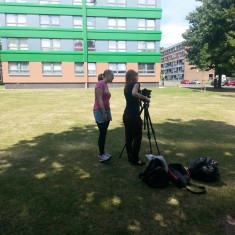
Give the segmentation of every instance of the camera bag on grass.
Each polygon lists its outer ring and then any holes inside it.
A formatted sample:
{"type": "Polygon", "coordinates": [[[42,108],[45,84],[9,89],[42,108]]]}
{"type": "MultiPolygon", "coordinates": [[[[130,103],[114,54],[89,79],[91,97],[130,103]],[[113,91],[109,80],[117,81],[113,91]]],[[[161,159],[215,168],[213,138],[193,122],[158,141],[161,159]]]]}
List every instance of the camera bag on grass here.
{"type": "Polygon", "coordinates": [[[172,164],[168,164],[168,173],[169,181],[171,182],[180,188],[186,188],[187,190],[188,191],[195,194],[202,194],[206,193],[206,190],[204,186],[199,186],[191,183],[190,180],[190,175],[188,170],[179,163],[170,163],[172,164]]]}
{"type": "Polygon", "coordinates": [[[194,179],[206,182],[213,182],[218,180],[219,178],[218,162],[215,161],[209,157],[201,157],[197,159],[191,161],[188,168],[191,178],[194,179]]]}
{"type": "Polygon", "coordinates": [[[139,178],[143,180],[149,187],[154,188],[164,188],[168,186],[168,175],[166,170],[165,169],[164,163],[160,159],[156,158],[152,160],[151,160],[148,165],[144,172],[139,174],[139,178]]]}

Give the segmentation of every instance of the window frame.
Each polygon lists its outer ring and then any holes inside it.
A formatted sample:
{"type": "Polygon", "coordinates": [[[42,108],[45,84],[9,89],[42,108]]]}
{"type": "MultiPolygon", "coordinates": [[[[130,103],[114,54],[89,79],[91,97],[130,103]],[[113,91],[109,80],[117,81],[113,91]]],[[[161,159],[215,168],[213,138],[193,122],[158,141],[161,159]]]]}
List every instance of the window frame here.
{"type": "Polygon", "coordinates": [[[42,75],[45,76],[62,76],[62,63],[60,62],[43,62],[42,65],[42,75]],[[49,65],[51,69],[50,68],[50,72],[49,73],[47,69],[45,73],[44,68],[44,66],[48,65],[49,65]],[[61,70],[56,70],[59,72],[56,72],[55,67],[59,65],[60,69],[61,70]]]}
{"type": "Polygon", "coordinates": [[[30,75],[29,70],[29,62],[21,62],[15,61],[11,61],[9,62],[8,63],[8,72],[10,76],[14,76],[18,75],[17,76],[21,75],[22,76],[26,76],[30,75]],[[12,68],[10,68],[13,63],[15,63],[17,68],[15,71],[17,72],[13,73],[11,72],[14,71],[10,69],[12,68]],[[22,66],[25,65],[26,65],[27,69],[23,69],[22,66]]]}
{"type": "Polygon", "coordinates": [[[42,38],[41,41],[41,47],[42,51],[60,51],[61,49],[61,39],[54,39],[42,38]],[[49,43],[49,47],[47,47],[43,46],[43,42],[45,43],[47,40],[49,43]],[[55,47],[54,44],[57,42],[55,41],[59,42],[59,47],[55,47]]]}
{"type": "Polygon", "coordinates": [[[138,41],[138,52],[156,52],[156,46],[155,41],[138,41]],[[155,49],[148,49],[151,42],[152,44],[153,42],[154,48],[155,49]],[[142,50],[140,46],[141,44],[139,43],[143,43],[143,48],[142,50]]]}
{"type": "Polygon", "coordinates": [[[126,18],[108,18],[108,29],[112,29],[116,30],[114,29],[121,30],[126,30],[126,18]],[[124,20],[125,24],[125,26],[121,27],[123,26],[119,26],[119,24],[121,20],[124,20]],[[114,22],[114,25],[113,26],[109,23],[112,21],[114,22]]]}
{"type": "Polygon", "coordinates": [[[156,68],[155,63],[138,63],[138,73],[142,75],[147,75],[147,76],[151,75],[155,75],[155,72],[156,68]],[[149,64],[150,65],[153,65],[154,69],[153,67],[153,71],[152,69],[148,69],[149,64]],[[144,65],[144,69],[141,70],[140,67],[142,65],[144,65]]]}
{"type": "Polygon", "coordinates": [[[73,28],[77,28],[81,29],[82,27],[82,16],[73,16],[73,28]],[[75,23],[77,21],[81,24],[75,24],[75,23]]]}
{"type": "Polygon", "coordinates": [[[7,46],[8,50],[28,50],[28,39],[26,38],[8,38],[7,41],[7,46]],[[14,48],[10,48],[9,43],[11,40],[15,40],[15,44],[16,44],[14,48]],[[24,40],[26,41],[25,45],[26,43],[26,47],[22,47],[21,45],[23,40],[24,40]]]}
{"type": "Polygon", "coordinates": [[[115,63],[115,62],[113,63],[109,63],[109,69],[113,71],[114,75],[119,76],[124,76],[126,72],[126,64],[124,61],[123,63],[119,62],[115,63]],[[125,67],[123,71],[121,70],[119,70],[119,66],[122,66],[120,65],[124,65],[124,67],[125,67]]]}
{"type": "Polygon", "coordinates": [[[120,41],[109,40],[108,43],[108,51],[111,52],[126,52],[126,41],[120,41]],[[120,49],[122,48],[119,49],[121,42],[122,43],[124,42],[124,49],[120,49]],[[111,47],[111,43],[114,43],[114,47],[111,47]]]}
{"type": "Polygon", "coordinates": [[[83,76],[84,74],[84,62],[74,62],[74,70],[75,76],[83,76]],[[78,72],[81,70],[78,69],[77,71],[76,67],[77,69],[77,65],[82,65],[82,72],[78,72]]]}
{"type": "Polygon", "coordinates": [[[40,27],[60,27],[60,16],[58,15],[46,15],[42,14],[41,16],[40,14],[40,27]],[[47,23],[42,23],[42,19],[43,17],[47,17],[48,19],[48,23],[46,24],[47,23]],[[54,24],[53,22],[53,18],[54,18],[57,17],[58,19],[58,24],[54,24]]]}
{"type": "Polygon", "coordinates": [[[26,14],[6,14],[6,26],[18,26],[22,27],[27,26],[27,19],[26,14]],[[9,22],[10,15],[11,16],[13,16],[14,22],[9,22]],[[21,21],[20,17],[21,17],[24,19],[22,24],[21,22],[20,24],[20,19],[21,21]]]}
{"type": "Polygon", "coordinates": [[[96,76],[97,72],[97,64],[94,62],[88,62],[87,64],[88,76],[96,76]],[[95,67],[95,69],[94,70],[90,70],[90,68],[93,64],[95,67]],[[95,71],[91,73],[90,71],[95,71]]]}
{"type": "Polygon", "coordinates": [[[156,0],[138,0],[138,4],[137,2],[138,7],[154,8],[158,7],[156,6],[157,4],[156,0]],[[153,1],[154,1],[154,4],[151,4],[148,2],[153,1]],[[141,3],[141,1],[144,1],[144,3],[141,3]]]}

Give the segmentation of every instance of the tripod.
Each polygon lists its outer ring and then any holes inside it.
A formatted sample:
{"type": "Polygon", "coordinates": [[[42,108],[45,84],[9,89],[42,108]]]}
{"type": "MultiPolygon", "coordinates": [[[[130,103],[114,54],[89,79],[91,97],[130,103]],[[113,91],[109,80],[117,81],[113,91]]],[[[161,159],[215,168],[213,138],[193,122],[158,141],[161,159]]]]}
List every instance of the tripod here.
{"type": "MultiPolygon", "coordinates": [[[[154,130],[152,124],[149,112],[148,110],[149,106],[149,102],[144,101],[143,106],[140,101],[140,108],[141,106],[140,112],[140,116],[144,110],[144,130],[146,130],[146,125],[147,127],[147,135],[149,142],[150,152],[152,155],[152,147],[151,140],[150,127],[153,135],[156,146],[158,153],[159,156],[160,154],[160,153],[158,145],[156,139],[154,130]]],[[[126,146],[126,144],[125,144],[119,156],[120,159],[122,155],[126,146]]]]}

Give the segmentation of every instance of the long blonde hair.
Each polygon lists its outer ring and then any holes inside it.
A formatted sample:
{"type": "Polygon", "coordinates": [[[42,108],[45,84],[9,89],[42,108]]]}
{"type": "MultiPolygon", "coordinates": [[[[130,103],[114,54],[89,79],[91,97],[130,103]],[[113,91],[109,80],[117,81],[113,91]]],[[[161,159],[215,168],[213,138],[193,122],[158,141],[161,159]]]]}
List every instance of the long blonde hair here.
{"type": "Polygon", "coordinates": [[[129,84],[132,82],[137,82],[136,76],[139,74],[135,71],[136,70],[131,69],[126,72],[125,81],[125,86],[124,90],[126,93],[129,84]]]}

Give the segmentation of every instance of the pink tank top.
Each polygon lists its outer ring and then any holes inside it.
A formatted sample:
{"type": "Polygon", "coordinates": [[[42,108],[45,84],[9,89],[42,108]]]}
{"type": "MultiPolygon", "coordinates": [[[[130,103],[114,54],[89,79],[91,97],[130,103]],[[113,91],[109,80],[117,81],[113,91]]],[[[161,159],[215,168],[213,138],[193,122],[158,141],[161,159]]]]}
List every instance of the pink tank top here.
{"type": "MultiPolygon", "coordinates": [[[[102,80],[98,82],[95,87],[95,91],[98,87],[99,88],[103,90],[102,98],[104,105],[105,108],[108,109],[110,108],[110,103],[109,101],[111,96],[111,92],[110,94],[107,84],[103,81],[105,80],[102,80]]],[[[95,100],[93,108],[93,110],[96,110],[100,108],[97,96],[96,95],[95,93],[95,100]]]]}

